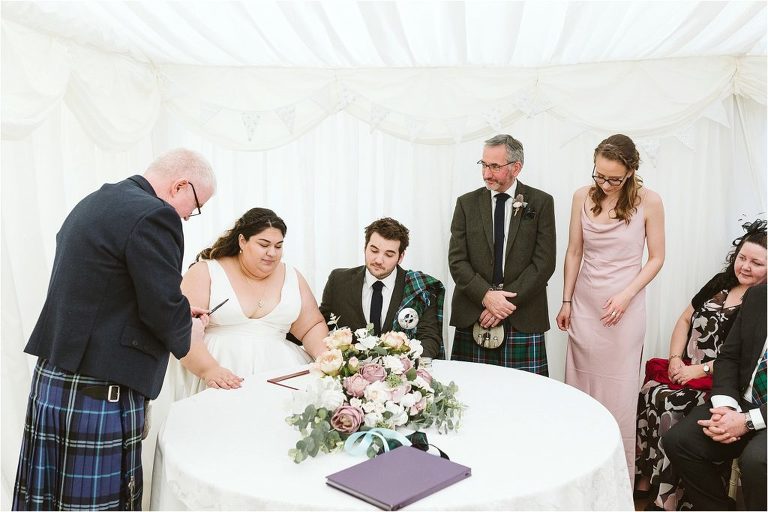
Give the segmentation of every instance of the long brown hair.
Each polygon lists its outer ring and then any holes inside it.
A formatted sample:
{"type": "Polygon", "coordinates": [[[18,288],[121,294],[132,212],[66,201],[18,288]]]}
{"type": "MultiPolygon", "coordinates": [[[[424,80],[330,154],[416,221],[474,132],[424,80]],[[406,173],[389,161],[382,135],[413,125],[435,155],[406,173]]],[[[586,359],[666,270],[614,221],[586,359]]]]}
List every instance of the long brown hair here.
{"type": "Polygon", "coordinates": [[[195,261],[202,259],[216,259],[228,256],[235,256],[240,252],[239,239],[240,234],[247,240],[252,236],[272,227],[277,229],[285,236],[287,229],[285,222],[270,209],[262,208],[252,208],[236,221],[234,226],[217,239],[211,247],[205,249],[198,254],[195,261]]]}
{"type": "MultiPolygon", "coordinates": [[[[628,172],[632,172],[632,176],[626,179],[622,185],[617,203],[614,209],[616,218],[624,221],[628,224],[632,216],[637,211],[637,206],[640,202],[639,191],[642,186],[642,180],[637,173],[640,163],[639,153],[633,141],[628,136],[621,134],[615,134],[600,142],[594,151],[593,163],[599,155],[609,160],[619,162],[626,168],[628,172]]],[[[607,194],[595,183],[590,189],[589,196],[593,203],[591,210],[595,216],[599,215],[603,209],[601,204],[607,194]]]]}

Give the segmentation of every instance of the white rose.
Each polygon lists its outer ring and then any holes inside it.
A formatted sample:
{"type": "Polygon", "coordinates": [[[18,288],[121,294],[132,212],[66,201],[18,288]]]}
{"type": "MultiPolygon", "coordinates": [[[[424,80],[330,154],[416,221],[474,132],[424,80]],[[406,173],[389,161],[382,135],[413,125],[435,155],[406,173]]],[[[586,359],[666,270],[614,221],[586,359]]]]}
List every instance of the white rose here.
{"type": "Polygon", "coordinates": [[[369,336],[368,329],[366,328],[359,328],[361,329],[357,329],[354,333],[355,337],[359,340],[363,339],[369,336]]]}
{"type": "Polygon", "coordinates": [[[383,358],[383,367],[390,369],[392,373],[398,374],[402,374],[404,371],[404,367],[402,362],[399,357],[390,355],[383,358]]]}
{"type": "Polygon", "coordinates": [[[389,418],[389,422],[394,426],[400,426],[406,424],[408,421],[408,415],[403,407],[393,402],[390,401],[386,403],[386,411],[390,412],[393,415],[389,418]]]}
{"type": "Polygon", "coordinates": [[[391,392],[388,388],[387,384],[381,381],[377,381],[370,384],[366,387],[364,396],[367,400],[382,403],[390,399],[391,399],[391,392]]]}
{"type": "Polygon", "coordinates": [[[409,340],[409,342],[411,349],[409,353],[412,359],[418,359],[424,351],[423,347],[420,341],[416,339],[409,340]]]}
{"type": "Polygon", "coordinates": [[[318,408],[322,407],[332,412],[333,411],[343,404],[346,398],[341,384],[337,379],[327,376],[320,379],[319,388],[319,395],[316,405],[318,408]]]}
{"type": "Polygon", "coordinates": [[[337,375],[344,362],[342,352],[338,349],[332,349],[321,354],[310,367],[321,372],[326,375],[334,376],[337,375]]]}
{"type": "Polygon", "coordinates": [[[423,398],[421,392],[415,391],[416,392],[406,394],[400,401],[400,405],[401,405],[405,408],[409,408],[418,402],[423,398]]]}
{"type": "Polygon", "coordinates": [[[364,424],[368,427],[372,427],[370,428],[376,427],[377,424],[383,420],[383,418],[381,414],[373,412],[374,413],[369,413],[364,416],[364,424]]]}
{"type": "Polygon", "coordinates": [[[358,340],[360,341],[354,346],[359,350],[369,350],[374,348],[378,344],[379,340],[376,336],[368,336],[364,338],[358,340]]]}
{"type": "Polygon", "coordinates": [[[420,388],[431,394],[435,393],[434,392],[429,383],[424,379],[420,376],[417,376],[413,381],[411,381],[412,385],[416,387],[420,388]]]}

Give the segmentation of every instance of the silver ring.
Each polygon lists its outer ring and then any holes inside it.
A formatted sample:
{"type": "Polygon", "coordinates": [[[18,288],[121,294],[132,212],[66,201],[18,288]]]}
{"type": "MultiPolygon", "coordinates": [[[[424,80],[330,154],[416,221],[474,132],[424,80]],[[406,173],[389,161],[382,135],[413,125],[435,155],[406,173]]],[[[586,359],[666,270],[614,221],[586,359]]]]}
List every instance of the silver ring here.
{"type": "Polygon", "coordinates": [[[611,314],[611,316],[616,316],[617,312],[616,314],[616,311],[612,311],[611,314]]]}

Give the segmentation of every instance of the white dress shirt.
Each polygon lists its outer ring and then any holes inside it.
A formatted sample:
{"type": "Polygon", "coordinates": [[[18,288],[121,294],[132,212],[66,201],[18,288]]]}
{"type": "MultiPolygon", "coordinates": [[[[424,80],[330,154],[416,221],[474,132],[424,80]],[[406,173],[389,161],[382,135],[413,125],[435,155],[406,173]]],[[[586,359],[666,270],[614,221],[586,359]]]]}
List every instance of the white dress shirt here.
{"type": "MultiPolygon", "coordinates": [[[[511,186],[505,191],[510,197],[505,204],[504,238],[505,254],[506,252],[506,245],[510,222],[513,208],[512,207],[516,193],[517,181],[515,180],[511,186]]],[[[502,192],[496,191],[491,191],[491,218],[493,222],[495,212],[496,200],[496,196],[502,192]]],[[[503,274],[505,262],[505,258],[502,258],[502,274],[503,274]]]]}
{"type": "MultiPolygon", "coordinates": [[[[381,280],[383,282],[382,295],[382,306],[380,324],[382,329],[382,333],[391,330],[389,326],[385,326],[384,322],[391,300],[397,277],[397,266],[387,277],[381,280]]],[[[372,286],[378,279],[370,273],[366,267],[364,285],[362,288],[362,305],[365,318],[367,323],[372,323],[370,316],[370,311],[372,295],[373,291],[372,286]]]]}

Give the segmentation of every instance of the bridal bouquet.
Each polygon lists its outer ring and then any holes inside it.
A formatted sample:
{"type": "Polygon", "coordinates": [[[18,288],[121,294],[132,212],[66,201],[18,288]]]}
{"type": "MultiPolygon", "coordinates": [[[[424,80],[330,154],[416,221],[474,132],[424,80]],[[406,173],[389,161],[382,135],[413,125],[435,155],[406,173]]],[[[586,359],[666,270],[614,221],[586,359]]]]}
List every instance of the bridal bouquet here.
{"type": "Polygon", "coordinates": [[[288,453],[296,463],[322,452],[332,452],[342,450],[346,439],[353,433],[374,428],[395,429],[399,427],[424,428],[435,426],[440,433],[458,429],[464,405],[455,398],[458,388],[453,382],[444,386],[425,369],[416,366],[423,349],[419,340],[409,339],[403,332],[388,332],[379,337],[372,335],[370,327],[352,332],[348,327],[338,328],[336,317],[332,316],[329,325],[335,326],[325,341],[328,350],[320,355],[312,365],[310,371],[316,378],[304,391],[295,391],[293,405],[294,413],[285,420],[301,432],[302,437],[288,453]]]}

